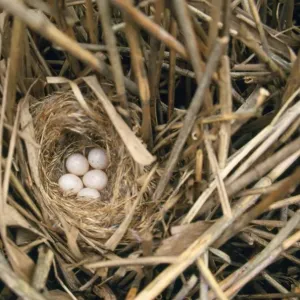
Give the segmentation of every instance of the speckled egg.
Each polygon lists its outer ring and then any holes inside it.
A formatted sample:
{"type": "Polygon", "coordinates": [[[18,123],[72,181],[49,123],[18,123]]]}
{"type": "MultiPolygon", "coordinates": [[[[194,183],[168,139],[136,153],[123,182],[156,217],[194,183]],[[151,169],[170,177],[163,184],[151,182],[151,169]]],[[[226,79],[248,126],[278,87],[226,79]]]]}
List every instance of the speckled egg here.
{"type": "Polygon", "coordinates": [[[96,189],[99,191],[105,188],[107,184],[108,180],[106,173],[101,170],[90,170],[90,171],[86,173],[83,177],[83,182],[86,187],[96,189]]]}
{"type": "Polygon", "coordinates": [[[73,174],[63,174],[59,179],[58,183],[60,188],[63,192],[73,194],[77,194],[83,187],[83,183],[81,179],[77,176],[73,174]]]}

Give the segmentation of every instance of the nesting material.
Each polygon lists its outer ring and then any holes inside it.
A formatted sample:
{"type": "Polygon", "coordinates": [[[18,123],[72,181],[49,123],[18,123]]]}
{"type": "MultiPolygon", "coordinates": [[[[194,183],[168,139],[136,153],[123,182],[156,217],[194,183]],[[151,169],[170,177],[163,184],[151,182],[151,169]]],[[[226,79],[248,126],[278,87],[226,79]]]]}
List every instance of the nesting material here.
{"type": "MultiPolygon", "coordinates": [[[[41,200],[40,204],[51,225],[57,228],[62,228],[59,219],[64,218],[69,225],[77,227],[84,235],[95,240],[108,240],[123,221],[137,196],[140,187],[137,182],[139,178],[145,178],[145,169],[136,164],[126,149],[121,139],[97,100],[90,100],[86,102],[97,115],[97,119],[90,118],[76,100],[72,93],[59,93],[31,104],[31,111],[37,140],[40,144],[39,163],[38,167],[42,184],[41,191],[42,197],[36,197],[41,200]],[[107,176],[107,186],[101,192],[101,200],[82,197],[76,197],[76,195],[64,195],[57,184],[60,177],[66,173],[66,160],[72,153],[81,153],[86,157],[90,150],[97,147],[105,150],[108,159],[108,163],[105,172],[107,176]]],[[[134,216],[130,224],[130,228],[137,232],[149,227],[155,218],[153,211],[153,204],[148,200],[154,187],[153,181],[135,209],[134,216]]],[[[139,113],[133,109],[131,113],[133,128],[139,129],[139,113]]],[[[124,239],[129,239],[128,234],[124,239]]]]}

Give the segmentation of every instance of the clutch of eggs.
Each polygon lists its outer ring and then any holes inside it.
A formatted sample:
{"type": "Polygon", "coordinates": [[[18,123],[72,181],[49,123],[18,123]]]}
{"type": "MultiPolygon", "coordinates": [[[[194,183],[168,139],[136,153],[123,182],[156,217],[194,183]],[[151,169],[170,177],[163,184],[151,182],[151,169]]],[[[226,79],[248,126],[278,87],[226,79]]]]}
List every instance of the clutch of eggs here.
{"type": "Polygon", "coordinates": [[[79,153],[75,153],[69,156],[66,161],[66,168],[69,173],[61,176],[58,183],[60,188],[64,193],[73,194],[77,194],[77,197],[81,198],[98,199],[100,198],[100,191],[106,187],[108,180],[106,173],[102,170],[108,166],[108,159],[106,153],[103,149],[99,148],[95,148],[89,151],[88,158],[83,155],[79,153]],[[90,165],[93,169],[89,171],[90,165]],[[79,176],[83,176],[82,181],[79,176]]]}

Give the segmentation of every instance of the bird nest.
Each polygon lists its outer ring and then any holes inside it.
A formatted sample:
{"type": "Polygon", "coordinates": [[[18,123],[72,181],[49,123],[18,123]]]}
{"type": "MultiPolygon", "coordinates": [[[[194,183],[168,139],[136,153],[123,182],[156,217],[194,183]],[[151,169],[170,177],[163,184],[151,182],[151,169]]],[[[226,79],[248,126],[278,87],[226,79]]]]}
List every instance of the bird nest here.
{"type": "MultiPolygon", "coordinates": [[[[53,229],[59,230],[64,228],[64,223],[75,227],[85,236],[99,241],[107,241],[126,218],[139,192],[141,183],[146,176],[147,170],[136,163],[128,152],[125,146],[98,100],[87,100],[86,102],[98,118],[91,118],[78,102],[72,93],[59,93],[47,97],[43,100],[31,102],[30,109],[33,121],[35,136],[40,146],[38,158],[38,167],[41,184],[38,192],[42,195],[38,198],[44,215],[53,229]],[[74,196],[64,195],[57,184],[60,176],[66,173],[65,160],[71,153],[81,153],[85,155],[92,147],[100,147],[106,150],[109,162],[106,172],[108,176],[108,185],[101,193],[101,200],[79,199],[74,196]]],[[[154,207],[148,199],[152,192],[155,180],[148,185],[143,196],[137,205],[130,223],[130,227],[123,239],[129,239],[133,232],[138,233],[142,232],[144,228],[148,228],[155,219],[154,207]]],[[[139,112],[135,109],[130,110],[132,126],[137,132],[139,128],[139,112]]]]}

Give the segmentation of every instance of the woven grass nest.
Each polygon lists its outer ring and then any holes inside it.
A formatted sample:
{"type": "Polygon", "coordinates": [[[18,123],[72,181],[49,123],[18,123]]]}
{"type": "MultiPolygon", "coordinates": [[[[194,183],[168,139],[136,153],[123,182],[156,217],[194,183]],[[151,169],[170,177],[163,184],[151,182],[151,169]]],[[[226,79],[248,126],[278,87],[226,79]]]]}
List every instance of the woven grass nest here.
{"type": "MultiPolygon", "coordinates": [[[[72,93],[58,93],[48,96],[42,100],[31,103],[30,109],[33,120],[35,135],[40,147],[38,166],[41,185],[40,192],[42,196],[39,201],[44,215],[53,227],[58,230],[63,229],[62,223],[66,221],[69,225],[76,227],[85,236],[102,242],[108,240],[124,220],[139,192],[141,179],[145,178],[147,170],[135,163],[98,100],[85,100],[98,117],[97,120],[90,118],[82,108],[72,93]],[[106,170],[108,177],[108,185],[101,193],[101,200],[80,200],[73,196],[63,195],[57,183],[60,176],[66,173],[65,166],[65,160],[72,153],[81,153],[86,155],[92,147],[100,147],[106,150],[109,160],[109,164],[106,170]]],[[[153,204],[146,200],[152,193],[155,181],[152,180],[136,208],[128,230],[123,240],[128,240],[133,232],[142,232],[144,228],[148,228],[154,222],[155,216],[153,204]]],[[[132,108],[131,113],[132,128],[139,130],[139,112],[132,108]]]]}

